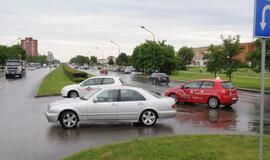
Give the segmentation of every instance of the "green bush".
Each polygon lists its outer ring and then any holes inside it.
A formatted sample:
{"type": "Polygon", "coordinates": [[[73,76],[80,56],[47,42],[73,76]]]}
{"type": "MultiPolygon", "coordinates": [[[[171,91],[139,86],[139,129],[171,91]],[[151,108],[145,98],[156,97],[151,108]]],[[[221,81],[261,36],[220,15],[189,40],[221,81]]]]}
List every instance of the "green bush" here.
{"type": "Polygon", "coordinates": [[[62,64],[65,74],[73,81],[76,82],[80,82],[88,78],[88,74],[85,72],[74,69],[65,64],[62,64]]]}

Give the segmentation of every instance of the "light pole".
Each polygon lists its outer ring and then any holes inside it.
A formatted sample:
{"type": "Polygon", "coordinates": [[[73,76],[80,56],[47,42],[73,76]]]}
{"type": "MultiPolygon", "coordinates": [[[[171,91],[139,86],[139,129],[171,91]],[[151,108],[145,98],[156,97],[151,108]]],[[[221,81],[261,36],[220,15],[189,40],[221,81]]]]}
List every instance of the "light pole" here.
{"type": "Polygon", "coordinates": [[[155,36],[153,32],[152,32],[144,26],[141,26],[141,28],[147,31],[152,34],[153,37],[153,41],[155,41],[155,36]]]}
{"type": "Polygon", "coordinates": [[[20,36],[19,38],[16,39],[10,42],[7,46],[11,46],[11,44],[19,40],[21,40],[20,36]]]}
{"type": "Polygon", "coordinates": [[[102,55],[102,59],[104,59],[103,54],[104,53],[102,49],[98,47],[96,47],[96,49],[101,51],[102,55]]]}
{"type": "Polygon", "coordinates": [[[118,52],[119,54],[117,55],[120,55],[120,45],[115,42],[111,40],[110,42],[117,46],[118,48],[118,52]]]}

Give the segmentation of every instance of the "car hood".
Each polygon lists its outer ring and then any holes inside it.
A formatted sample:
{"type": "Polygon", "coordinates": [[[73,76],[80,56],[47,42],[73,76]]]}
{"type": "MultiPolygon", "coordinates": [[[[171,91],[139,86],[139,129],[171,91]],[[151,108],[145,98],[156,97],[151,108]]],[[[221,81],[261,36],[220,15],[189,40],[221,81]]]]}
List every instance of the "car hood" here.
{"type": "Polygon", "coordinates": [[[70,85],[63,87],[63,90],[67,90],[80,88],[78,87],[81,85],[77,84],[73,84],[71,85],[70,85]]]}
{"type": "Polygon", "coordinates": [[[78,105],[77,104],[83,103],[86,101],[79,98],[64,98],[66,99],[56,101],[51,103],[50,104],[51,107],[64,106],[73,106],[74,104],[78,105]]]}

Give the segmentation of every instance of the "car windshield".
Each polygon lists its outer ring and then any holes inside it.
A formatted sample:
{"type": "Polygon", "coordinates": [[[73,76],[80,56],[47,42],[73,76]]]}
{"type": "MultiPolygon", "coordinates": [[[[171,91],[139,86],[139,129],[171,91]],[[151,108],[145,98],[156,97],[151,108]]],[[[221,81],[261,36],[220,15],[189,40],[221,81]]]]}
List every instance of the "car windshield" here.
{"type": "Polygon", "coordinates": [[[224,89],[230,89],[234,88],[234,87],[231,82],[222,82],[221,84],[224,89]]]}
{"type": "Polygon", "coordinates": [[[98,92],[102,89],[98,88],[93,88],[84,96],[80,97],[80,99],[84,100],[88,100],[92,97],[98,92]]]}
{"type": "Polygon", "coordinates": [[[20,62],[6,62],[6,66],[16,66],[20,65],[20,62]]]}

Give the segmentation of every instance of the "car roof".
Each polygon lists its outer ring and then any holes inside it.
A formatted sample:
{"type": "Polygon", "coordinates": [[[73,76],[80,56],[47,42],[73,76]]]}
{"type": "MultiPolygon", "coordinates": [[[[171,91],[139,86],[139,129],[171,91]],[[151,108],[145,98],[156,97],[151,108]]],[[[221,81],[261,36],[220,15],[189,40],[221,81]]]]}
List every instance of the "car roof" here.
{"type": "Polygon", "coordinates": [[[230,82],[227,80],[213,79],[199,79],[195,80],[186,81],[188,82],[201,81],[205,81],[218,82],[230,82]]]}
{"type": "Polygon", "coordinates": [[[144,90],[142,88],[129,86],[115,86],[111,85],[107,86],[97,87],[103,90],[106,89],[127,89],[140,90],[144,90]]]}
{"type": "Polygon", "coordinates": [[[116,79],[121,77],[111,76],[95,76],[90,78],[111,78],[116,79]]]}

